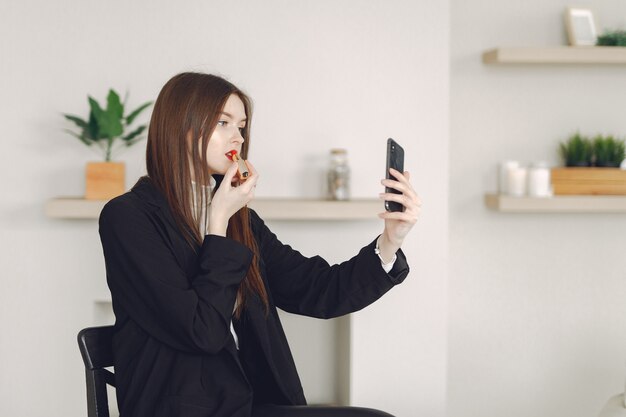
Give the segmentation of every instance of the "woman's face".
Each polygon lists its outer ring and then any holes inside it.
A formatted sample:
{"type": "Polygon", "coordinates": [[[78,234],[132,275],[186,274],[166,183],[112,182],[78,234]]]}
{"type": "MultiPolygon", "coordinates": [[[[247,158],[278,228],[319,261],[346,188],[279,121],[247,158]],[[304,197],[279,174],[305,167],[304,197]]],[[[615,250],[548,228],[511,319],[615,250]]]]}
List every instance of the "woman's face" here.
{"type": "Polygon", "coordinates": [[[206,156],[210,174],[224,174],[232,163],[225,154],[232,150],[236,151],[240,154],[244,140],[242,136],[243,129],[246,124],[246,116],[244,104],[240,98],[235,94],[231,94],[227,100],[213,132],[208,143],[206,156]]]}

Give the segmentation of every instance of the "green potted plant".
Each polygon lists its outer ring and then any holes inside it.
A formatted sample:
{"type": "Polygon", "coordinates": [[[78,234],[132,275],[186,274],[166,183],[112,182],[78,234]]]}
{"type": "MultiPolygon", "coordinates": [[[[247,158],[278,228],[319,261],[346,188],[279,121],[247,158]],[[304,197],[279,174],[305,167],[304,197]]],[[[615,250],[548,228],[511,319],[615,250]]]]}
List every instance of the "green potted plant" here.
{"type": "Polygon", "coordinates": [[[615,139],[616,137],[597,135],[591,140],[577,133],[569,138],[567,143],[560,143],[561,154],[567,167],[559,167],[551,169],[551,179],[554,195],[626,195],[626,171],[618,168],[625,157],[625,148],[624,141],[615,139]],[[594,166],[590,166],[592,161],[594,166]]]}
{"type": "Polygon", "coordinates": [[[123,193],[125,189],[125,168],[123,162],[112,162],[112,156],[123,148],[127,148],[143,139],[142,134],[146,128],[146,124],[131,128],[132,122],[153,102],[147,102],[125,115],[125,103],[120,102],[120,98],[115,90],[110,89],[107,98],[107,104],[105,109],[92,97],[88,96],[90,111],[86,120],[72,114],[64,114],[65,118],[73,122],[81,130],[77,133],[68,129],[65,130],[89,147],[96,147],[103,158],[105,162],[88,162],[86,170],[86,199],[108,199],[123,193]]]}
{"type": "Polygon", "coordinates": [[[567,142],[560,144],[560,149],[561,157],[563,158],[565,166],[570,167],[587,167],[591,165],[592,159],[592,145],[590,140],[586,137],[577,132],[569,138],[567,142]]]}
{"type": "Polygon", "coordinates": [[[611,167],[615,168],[620,166],[625,157],[626,151],[626,146],[623,140],[617,140],[614,136],[610,135],[604,137],[601,135],[596,135],[593,140],[593,151],[595,166],[600,167],[611,167]]]}
{"type": "Polygon", "coordinates": [[[612,30],[610,31],[606,31],[603,35],[598,36],[596,44],[598,46],[613,46],[626,47],[626,31],[622,30],[612,30]]]}

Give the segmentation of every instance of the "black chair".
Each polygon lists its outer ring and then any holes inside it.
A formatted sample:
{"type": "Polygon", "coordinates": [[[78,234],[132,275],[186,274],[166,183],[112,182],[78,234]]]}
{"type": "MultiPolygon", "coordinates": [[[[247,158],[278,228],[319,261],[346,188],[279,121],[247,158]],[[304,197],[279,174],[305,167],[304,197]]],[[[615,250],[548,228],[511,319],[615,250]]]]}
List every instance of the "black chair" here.
{"type": "Polygon", "coordinates": [[[105,326],[101,327],[92,327],[81,330],[78,334],[78,343],[85,367],[87,393],[88,417],[110,417],[109,413],[107,389],[106,385],[108,384],[115,387],[115,374],[104,368],[113,366],[112,340],[113,334],[113,326],[105,326]]]}
{"type": "MultiPolygon", "coordinates": [[[[88,417],[110,417],[108,405],[108,398],[106,384],[115,387],[115,374],[104,368],[113,366],[112,340],[113,334],[113,326],[85,328],[78,333],[78,342],[85,366],[87,391],[88,417]]],[[[335,417],[339,416],[346,417],[394,417],[387,413],[377,410],[355,407],[292,406],[270,406],[258,406],[253,412],[254,417],[335,417]]]]}

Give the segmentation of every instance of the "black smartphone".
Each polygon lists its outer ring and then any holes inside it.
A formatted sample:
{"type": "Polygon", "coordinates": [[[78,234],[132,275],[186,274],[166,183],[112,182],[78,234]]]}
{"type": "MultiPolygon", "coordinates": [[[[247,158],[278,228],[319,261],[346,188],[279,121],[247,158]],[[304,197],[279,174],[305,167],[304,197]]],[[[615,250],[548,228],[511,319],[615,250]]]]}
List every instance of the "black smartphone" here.
{"type": "MultiPolygon", "coordinates": [[[[387,145],[385,178],[387,179],[398,180],[390,174],[389,169],[393,168],[402,173],[404,172],[404,149],[396,141],[391,138],[387,139],[387,145]]],[[[385,209],[390,212],[401,212],[404,210],[404,206],[400,203],[392,201],[385,201],[385,209]]],[[[385,187],[385,192],[388,193],[402,194],[402,192],[390,187],[385,187]]]]}

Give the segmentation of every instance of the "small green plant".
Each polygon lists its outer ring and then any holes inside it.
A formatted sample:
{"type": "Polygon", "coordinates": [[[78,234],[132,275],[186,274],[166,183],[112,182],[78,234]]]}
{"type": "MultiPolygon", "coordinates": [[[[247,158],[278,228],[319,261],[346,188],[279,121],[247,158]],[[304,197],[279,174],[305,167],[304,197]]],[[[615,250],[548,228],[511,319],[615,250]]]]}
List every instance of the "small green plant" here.
{"type": "Polygon", "coordinates": [[[119,149],[129,147],[143,139],[142,135],[147,125],[141,125],[128,132],[130,126],[139,114],[153,102],[146,102],[125,116],[125,102],[121,102],[118,94],[111,88],[108,93],[106,110],[102,108],[94,98],[88,96],[90,111],[88,120],[84,120],[80,117],[64,113],[65,118],[73,122],[81,129],[80,133],[65,129],[69,133],[77,138],[87,146],[97,145],[103,154],[105,162],[111,161],[112,154],[119,149]],[[122,141],[123,145],[115,149],[112,148],[118,139],[122,141]]]}
{"type": "Polygon", "coordinates": [[[577,132],[569,138],[567,142],[560,144],[560,152],[566,166],[570,167],[581,166],[590,166],[592,159],[592,145],[590,140],[586,137],[577,132]]]}
{"type": "Polygon", "coordinates": [[[596,135],[593,140],[593,150],[595,165],[599,167],[619,167],[626,156],[626,146],[624,140],[620,140],[611,135],[603,137],[602,135],[596,135]]]}
{"type": "Polygon", "coordinates": [[[626,46],[626,31],[622,30],[615,30],[611,31],[606,31],[603,35],[598,36],[597,40],[596,45],[601,46],[619,46],[623,47],[626,46]]]}

